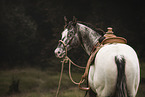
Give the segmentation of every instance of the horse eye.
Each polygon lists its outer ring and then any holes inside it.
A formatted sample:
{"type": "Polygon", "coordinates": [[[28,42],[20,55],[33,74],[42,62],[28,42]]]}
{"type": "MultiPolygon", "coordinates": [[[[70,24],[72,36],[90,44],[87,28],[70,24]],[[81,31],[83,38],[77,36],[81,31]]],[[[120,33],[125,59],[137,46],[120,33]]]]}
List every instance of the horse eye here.
{"type": "Polygon", "coordinates": [[[73,35],[73,31],[72,31],[67,35],[70,37],[73,35]]]}
{"type": "Polygon", "coordinates": [[[72,33],[69,33],[68,36],[71,37],[72,35],[72,33]]]}

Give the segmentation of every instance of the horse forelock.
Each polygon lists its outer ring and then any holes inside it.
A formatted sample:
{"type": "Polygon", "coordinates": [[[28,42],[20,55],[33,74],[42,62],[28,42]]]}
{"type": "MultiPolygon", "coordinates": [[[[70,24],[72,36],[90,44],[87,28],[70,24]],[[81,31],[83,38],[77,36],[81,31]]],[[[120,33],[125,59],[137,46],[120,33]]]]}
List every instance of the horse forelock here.
{"type": "Polygon", "coordinates": [[[73,25],[73,21],[69,21],[69,23],[64,25],[64,29],[68,28],[68,29],[73,25]]]}

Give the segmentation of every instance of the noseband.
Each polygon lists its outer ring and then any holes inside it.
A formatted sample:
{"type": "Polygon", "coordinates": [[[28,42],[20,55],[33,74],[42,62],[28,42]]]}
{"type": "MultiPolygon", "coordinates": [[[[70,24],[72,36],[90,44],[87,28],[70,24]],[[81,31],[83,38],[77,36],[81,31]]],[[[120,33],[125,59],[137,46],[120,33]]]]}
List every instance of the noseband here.
{"type": "Polygon", "coordinates": [[[59,40],[59,43],[62,43],[65,49],[65,54],[66,52],[65,56],[67,56],[67,44],[64,44],[66,43],[61,40],[59,40]]]}

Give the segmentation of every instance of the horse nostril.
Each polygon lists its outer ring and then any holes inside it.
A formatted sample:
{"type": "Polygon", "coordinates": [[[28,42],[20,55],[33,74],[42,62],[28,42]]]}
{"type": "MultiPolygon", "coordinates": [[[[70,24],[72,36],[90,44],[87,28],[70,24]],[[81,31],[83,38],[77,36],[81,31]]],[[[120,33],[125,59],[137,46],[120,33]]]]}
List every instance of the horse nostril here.
{"type": "Polygon", "coordinates": [[[60,54],[60,51],[56,52],[59,54],[60,54]]]}
{"type": "Polygon", "coordinates": [[[57,49],[59,48],[55,49],[54,53],[56,54],[56,55],[60,53],[59,49],[57,49]]]}

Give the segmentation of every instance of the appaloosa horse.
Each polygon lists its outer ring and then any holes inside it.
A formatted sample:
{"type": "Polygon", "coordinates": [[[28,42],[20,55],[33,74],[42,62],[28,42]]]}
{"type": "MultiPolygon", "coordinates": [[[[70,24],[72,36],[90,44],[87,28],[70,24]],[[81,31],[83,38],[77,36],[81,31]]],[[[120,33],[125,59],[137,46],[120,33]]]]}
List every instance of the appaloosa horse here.
{"type": "MultiPolygon", "coordinates": [[[[89,71],[88,79],[88,83],[90,87],[93,91],[97,97],[134,97],[136,96],[139,85],[140,79],[140,70],[138,58],[136,53],[133,49],[133,48],[126,44],[120,43],[113,43],[109,44],[105,44],[98,52],[95,56],[95,58],[93,64],[91,64],[89,71]]],[[[69,49],[79,46],[77,45],[82,45],[82,46],[87,54],[90,55],[93,48],[102,36],[101,34],[97,32],[94,28],[90,27],[86,24],[81,22],[79,22],[74,19],[74,21],[69,21],[71,22],[67,23],[62,34],[61,41],[63,42],[60,42],[55,50],[55,53],[58,58],[62,58],[66,55],[65,45],[68,51],[69,49]]]]}

